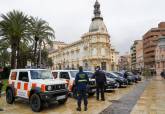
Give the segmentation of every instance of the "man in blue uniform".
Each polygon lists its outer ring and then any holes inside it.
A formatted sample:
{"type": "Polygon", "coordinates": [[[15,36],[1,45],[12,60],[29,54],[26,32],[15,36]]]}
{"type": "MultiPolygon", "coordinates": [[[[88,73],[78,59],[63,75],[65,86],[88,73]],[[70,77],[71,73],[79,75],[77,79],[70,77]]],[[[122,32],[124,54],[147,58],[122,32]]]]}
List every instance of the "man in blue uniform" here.
{"type": "Polygon", "coordinates": [[[80,71],[76,74],[75,83],[77,90],[78,94],[77,101],[78,99],[77,104],[78,104],[77,111],[81,111],[81,102],[83,98],[84,101],[84,111],[87,111],[87,103],[88,105],[87,96],[87,86],[89,82],[89,80],[88,76],[84,71],[83,73],[83,69],[80,65],[79,70],[80,71]]]}

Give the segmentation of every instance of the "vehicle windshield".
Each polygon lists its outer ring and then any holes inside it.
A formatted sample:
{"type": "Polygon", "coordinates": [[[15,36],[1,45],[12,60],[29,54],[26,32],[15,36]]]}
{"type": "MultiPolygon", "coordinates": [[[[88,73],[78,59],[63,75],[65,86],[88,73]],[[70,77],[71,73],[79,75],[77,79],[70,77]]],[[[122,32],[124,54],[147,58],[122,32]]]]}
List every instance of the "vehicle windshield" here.
{"type": "Polygon", "coordinates": [[[117,78],[119,76],[114,75],[111,73],[106,73],[106,76],[109,78],[117,78]]]}
{"type": "Polygon", "coordinates": [[[131,76],[132,75],[134,74],[131,72],[127,72],[127,74],[131,76]]]}
{"type": "Polygon", "coordinates": [[[89,78],[93,78],[92,77],[94,73],[90,72],[84,72],[87,73],[87,74],[89,78]]]}
{"type": "Polygon", "coordinates": [[[115,74],[121,76],[119,77],[123,77],[122,73],[116,72],[114,72],[115,74]]]}
{"type": "Polygon", "coordinates": [[[48,70],[30,70],[31,78],[32,79],[53,79],[53,77],[50,71],[48,70]]]}
{"type": "Polygon", "coordinates": [[[77,71],[70,71],[71,77],[75,78],[77,73],[79,72],[77,71]]]}

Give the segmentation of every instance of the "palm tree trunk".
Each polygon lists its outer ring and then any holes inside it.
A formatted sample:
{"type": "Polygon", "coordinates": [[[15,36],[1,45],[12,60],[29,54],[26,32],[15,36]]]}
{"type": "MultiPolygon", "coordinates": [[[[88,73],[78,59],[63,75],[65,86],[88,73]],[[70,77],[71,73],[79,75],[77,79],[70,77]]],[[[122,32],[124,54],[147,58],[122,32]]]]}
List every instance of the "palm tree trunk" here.
{"type": "Polygon", "coordinates": [[[20,68],[20,60],[21,62],[20,57],[20,40],[18,40],[17,43],[17,57],[16,55],[17,61],[17,68],[20,68]]]}
{"type": "Polygon", "coordinates": [[[12,69],[16,68],[16,47],[15,43],[12,43],[11,48],[12,52],[11,53],[11,68],[14,68],[12,69]]]}
{"type": "Polygon", "coordinates": [[[37,66],[37,57],[36,52],[37,54],[37,48],[38,40],[39,38],[35,36],[35,42],[34,55],[34,66],[37,66]]]}
{"type": "Polygon", "coordinates": [[[39,44],[40,47],[39,48],[39,67],[41,67],[41,41],[39,44]]]}

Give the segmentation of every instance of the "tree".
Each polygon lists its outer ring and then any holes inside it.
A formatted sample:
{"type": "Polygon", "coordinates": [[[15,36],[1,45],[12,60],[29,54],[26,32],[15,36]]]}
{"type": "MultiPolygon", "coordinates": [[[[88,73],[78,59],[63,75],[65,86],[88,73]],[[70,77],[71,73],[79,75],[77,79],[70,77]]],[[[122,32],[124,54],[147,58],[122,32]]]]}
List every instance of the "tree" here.
{"type": "Polygon", "coordinates": [[[9,12],[6,15],[4,14],[1,15],[2,21],[0,21],[0,33],[1,33],[0,35],[2,38],[0,42],[4,42],[4,41],[9,43],[12,51],[11,54],[11,68],[16,68],[16,58],[17,60],[17,66],[19,69],[20,65],[20,57],[19,59],[20,55],[20,42],[29,41],[28,36],[29,36],[28,27],[29,20],[27,14],[26,16],[23,12],[14,10],[9,12]]]}
{"type": "MultiPolygon", "coordinates": [[[[41,61],[38,61],[37,60],[37,55],[36,57],[37,51],[38,48],[40,50],[40,54],[38,55],[42,54],[41,53],[42,44],[50,44],[50,45],[52,44],[52,40],[56,39],[55,38],[54,31],[49,25],[46,21],[42,20],[43,19],[35,18],[31,17],[30,20],[30,30],[32,37],[34,40],[34,56],[35,60],[34,65],[37,66],[38,66],[38,63],[40,62],[41,64],[41,61]]],[[[42,58],[39,58],[40,56],[38,56],[38,59],[39,60],[42,58]]]]}

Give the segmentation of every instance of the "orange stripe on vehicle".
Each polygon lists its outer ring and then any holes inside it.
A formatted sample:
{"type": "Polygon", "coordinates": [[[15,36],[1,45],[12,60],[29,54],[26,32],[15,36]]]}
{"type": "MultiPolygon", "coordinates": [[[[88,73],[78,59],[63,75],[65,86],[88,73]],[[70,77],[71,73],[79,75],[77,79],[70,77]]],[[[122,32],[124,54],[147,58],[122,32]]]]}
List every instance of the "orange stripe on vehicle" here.
{"type": "Polygon", "coordinates": [[[32,83],[32,88],[36,88],[36,83],[32,83]]]}
{"type": "Polygon", "coordinates": [[[20,89],[21,87],[21,83],[19,81],[17,84],[17,89],[20,89]]]}
{"type": "Polygon", "coordinates": [[[24,83],[24,90],[28,90],[28,83],[24,83]]]}
{"type": "Polygon", "coordinates": [[[45,85],[43,83],[41,86],[41,91],[44,92],[45,92],[45,85]]]}

